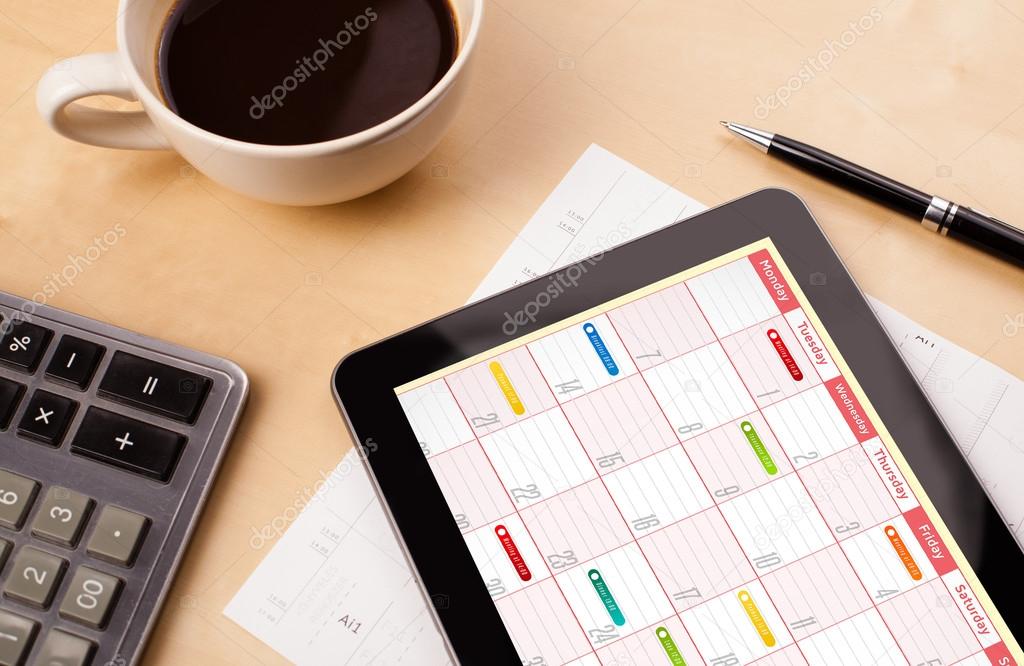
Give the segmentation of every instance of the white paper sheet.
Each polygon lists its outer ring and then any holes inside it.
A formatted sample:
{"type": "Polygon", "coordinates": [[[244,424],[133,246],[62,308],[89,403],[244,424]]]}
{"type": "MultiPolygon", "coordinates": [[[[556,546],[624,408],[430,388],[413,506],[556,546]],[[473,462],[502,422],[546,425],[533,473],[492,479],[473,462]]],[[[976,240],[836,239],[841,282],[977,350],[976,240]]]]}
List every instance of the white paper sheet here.
{"type": "MultiPolygon", "coordinates": [[[[350,453],[225,609],[226,615],[297,665],[412,663],[428,666],[450,664],[437,628],[357,455],[350,453]]],[[[595,144],[588,149],[544,203],[480,285],[471,300],[477,300],[704,210],[704,206],[595,144]]],[[[1013,491],[1024,467],[1024,382],[928,331],[877,301],[872,301],[880,317],[986,485],[1020,539],[1024,534],[1024,494],[1013,491]]]]}

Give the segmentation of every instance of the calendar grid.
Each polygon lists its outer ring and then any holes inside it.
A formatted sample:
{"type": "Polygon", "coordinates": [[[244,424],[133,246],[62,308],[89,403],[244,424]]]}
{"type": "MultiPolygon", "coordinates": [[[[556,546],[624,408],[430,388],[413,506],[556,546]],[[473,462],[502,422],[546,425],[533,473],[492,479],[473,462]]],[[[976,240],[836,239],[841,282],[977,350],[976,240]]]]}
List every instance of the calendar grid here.
{"type": "Polygon", "coordinates": [[[746,663],[779,664],[798,657],[808,664],[829,663],[854,653],[912,665],[941,655],[947,664],[1005,652],[1002,642],[986,643],[968,621],[956,597],[946,565],[933,564],[919,529],[929,518],[831,354],[796,294],[786,295],[759,270],[757,260],[778,261],[762,249],[589,316],[587,323],[566,325],[443,376],[442,392],[408,397],[441,440],[422,447],[436,475],[446,468],[445,494],[467,540],[497,604],[520,624],[525,664],[617,663],[626,649],[662,651],[715,666],[746,663]],[[700,548],[722,557],[710,567],[700,548]],[[709,542],[699,529],[721,531],[709,542]],[[957,627],[946,636],[940,628],[950,621],[957,627]],[[812,572],[836,572],[820,580],[812,572]],[[660,311],[658,304],[682,309],[660,311]]]}

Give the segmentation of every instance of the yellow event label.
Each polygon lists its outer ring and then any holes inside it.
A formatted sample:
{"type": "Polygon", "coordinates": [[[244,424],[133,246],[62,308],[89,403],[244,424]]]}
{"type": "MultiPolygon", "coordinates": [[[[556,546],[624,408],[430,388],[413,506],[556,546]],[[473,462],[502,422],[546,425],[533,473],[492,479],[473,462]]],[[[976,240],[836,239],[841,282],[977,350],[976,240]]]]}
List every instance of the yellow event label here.
{"type": "Polygon", "coordinates": [[[741,590],[737,596],[753,626],[758,633],[765,646],[772,647],[776,645],[776,640],[771,630],[749,592],[745,590],[741,590]]]}
{"type": "Polygon", "coordinates": [[[526,412],[525,407],[515,389],[512,383],[501,364],[497,361],[493,361],[489,364],[489,368],[511,409],[515,415],[522,415],[526,412]]]}

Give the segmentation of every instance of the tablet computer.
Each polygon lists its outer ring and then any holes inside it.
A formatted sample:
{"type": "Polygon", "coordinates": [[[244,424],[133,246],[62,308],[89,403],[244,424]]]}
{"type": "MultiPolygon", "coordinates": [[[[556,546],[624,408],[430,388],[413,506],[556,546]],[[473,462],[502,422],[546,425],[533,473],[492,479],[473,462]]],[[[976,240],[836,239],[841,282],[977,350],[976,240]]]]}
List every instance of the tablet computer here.
{"type": "Polygon", "coordinates": [[[775,189],[761,191],[541,277],[353,353],[335,369],[334,391],[454,658],[465,664],[593,665],[602,664],[1015,664],[1024,661],[1014,635],[1024,630],[1019,578],[1024,562],[1021,550],[809,211],[795,195],[775,189]]]}

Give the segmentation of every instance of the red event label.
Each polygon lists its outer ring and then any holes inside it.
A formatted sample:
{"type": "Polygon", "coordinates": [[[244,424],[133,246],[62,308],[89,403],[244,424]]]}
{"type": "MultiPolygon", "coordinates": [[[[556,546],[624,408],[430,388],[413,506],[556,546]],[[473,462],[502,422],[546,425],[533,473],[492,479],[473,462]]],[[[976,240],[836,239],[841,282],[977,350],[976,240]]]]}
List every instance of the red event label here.
{"type": "Polygon", "coordinates": [[[496,525],[495,531],[506,553],[522,581],[531,581],[532,575],[519,550],[507,529],[504,525],[496,525]]]}
{"type": "Polygon", "coordinates": [[[767,250],[761,250],[748,256],[750,261],[765,287],[771,295],[780,312],[784,314],[798,307],[795,295],[785,280],[782,272],[772,256],[767,250]]]}
{"type": "Polygon", "coordinates": [[[803,379],[803,374],[782,338],[776,329],[768,329],[767,335],[780,358],[795,381],[799,381],[803,379]]]}
{"type": "Polygon", "coordinates": [[[904,513],[904,517],[937,573],[941,576],[958,568],[949,551],[922,507],[918,507],[904,513]]]}
{"type": "Polygon", "coordinates": [[[836,405],[842,413],[849,426],[854,433],[858,442],[862,443],[876,436],[874,429],[857,398],[844,378],[840,376],[825,383],[827,389],[836,405]]]}

